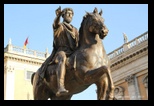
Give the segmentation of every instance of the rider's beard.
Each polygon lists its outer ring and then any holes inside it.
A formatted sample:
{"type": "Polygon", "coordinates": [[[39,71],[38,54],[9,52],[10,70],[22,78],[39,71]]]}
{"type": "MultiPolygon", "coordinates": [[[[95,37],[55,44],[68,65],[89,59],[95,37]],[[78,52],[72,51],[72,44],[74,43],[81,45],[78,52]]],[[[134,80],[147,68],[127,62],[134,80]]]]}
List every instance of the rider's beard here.
{"type": "Polygon", "coordinates": [[[68,17],[64,19],[65,22],[70,23],[72,20],[72,18],[68,17]]]}

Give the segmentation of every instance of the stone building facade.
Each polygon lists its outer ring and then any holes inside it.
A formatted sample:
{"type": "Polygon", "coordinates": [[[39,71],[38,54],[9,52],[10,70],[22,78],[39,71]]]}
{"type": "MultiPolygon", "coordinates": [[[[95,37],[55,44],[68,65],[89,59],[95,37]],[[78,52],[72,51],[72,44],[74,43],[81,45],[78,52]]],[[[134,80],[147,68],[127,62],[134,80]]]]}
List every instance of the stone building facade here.
{"type": "MultiPolygon", "coordinates": [[[[108,56],[111,61],[111,71],[114,83],[116,88],[115,89],[115,95],[118,100],[147,100],[148,98],[148,32],[146,32],[134,39],[126,43],[112,52],[108,54],[108,56]]],[[[8,44],[4,49],[4,100],[32,100],[33,98],[32,88],[31,81],[31,77],[32,73],[36,71],[41,65],[49,55],[48,50],[45,51],[47,52],[39,52],[34,50],[26,49],[12,45],[11,41],[10,39],[8,44]]]]}
{"type": "Polygon", "coordinates": [[[11,43],[11,39],[9,42],[9,43],[5,49],[4,47],[4,100],[28,100],[33,99],[32,87],[31,82],[31,77],[32,73],[37,71],[37,70],[49,55],[48,51],[45,52],[45,53],[32,50],[22,48],[22,47],[13,46],[11,43]]]}
{"type": "Polygon", "coordinates": [[[116,88],[115,89],[115,94],[118,100],[147,100],[148,98],[148,32],[146,32],[141,35],[137,37],[129,42],[123,44],[123,45],[112,52],[108,54],[109,57],[111,61],[111,71],[114,83],[116,88]]]}

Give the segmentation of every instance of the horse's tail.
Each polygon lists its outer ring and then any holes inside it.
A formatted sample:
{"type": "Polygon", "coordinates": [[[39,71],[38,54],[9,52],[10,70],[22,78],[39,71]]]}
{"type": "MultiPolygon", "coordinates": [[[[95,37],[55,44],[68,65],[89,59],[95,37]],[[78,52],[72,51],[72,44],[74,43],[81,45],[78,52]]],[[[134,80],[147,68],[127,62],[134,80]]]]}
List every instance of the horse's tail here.
{"type": "Polygon", "coordinates": [[[33,86],[33,80],[35,73],[36,72],[34,72],[31,77],[31,83],[33,86]]]}

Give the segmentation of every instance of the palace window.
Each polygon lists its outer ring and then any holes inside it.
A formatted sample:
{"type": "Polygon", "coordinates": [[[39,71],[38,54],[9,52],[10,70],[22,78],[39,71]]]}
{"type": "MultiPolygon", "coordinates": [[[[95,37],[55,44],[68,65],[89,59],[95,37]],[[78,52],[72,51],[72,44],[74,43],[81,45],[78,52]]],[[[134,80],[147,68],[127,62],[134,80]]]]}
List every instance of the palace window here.
{"type": "Polygon", "coordinates": [[[25,73],[26,77],[25,75],[26,80],[31,80],[31,77],[33,73],[33,71],[26,71],[26,75],[25,73]]]}

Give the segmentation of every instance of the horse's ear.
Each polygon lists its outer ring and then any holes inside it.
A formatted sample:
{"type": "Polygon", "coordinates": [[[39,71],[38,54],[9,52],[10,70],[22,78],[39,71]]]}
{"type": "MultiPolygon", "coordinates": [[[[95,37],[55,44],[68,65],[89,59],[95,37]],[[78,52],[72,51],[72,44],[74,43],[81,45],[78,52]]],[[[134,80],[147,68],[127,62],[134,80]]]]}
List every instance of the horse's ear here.
{"type": "Polygon", "coordinates": [[[83,16],[84,19],[88,18],[87,17],[87,14],[83,16]]]}
{"type": "Polygon", "coordinates": [[[103,12],[101,8],[101,11],[99,12],[100,16],[101,16],[103,12]]]}
{"type": "Polygon", "coordinates": [[[84,20],[87,16],[88,15],[90,15],[90,13],[86,11],[85,10],[86,14],[83,16],[84,20]]]}
{"type": "Polygon", "coordinates": [[[86,15],[90,15],[90,13],[86,11],[85,10],[86,14],[86,15]]]}
{"type": "Polygon", "coordinates": [[[86,15],[84,16],[87,16],[92,15],[90,13],[86,11],[86,15]]]}
{"type": "Polygon", "coordinates": [[[98,11],[96,7],[95,8],[93,12],[94,13],[98,13],[98,11]]]}

